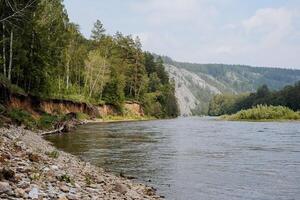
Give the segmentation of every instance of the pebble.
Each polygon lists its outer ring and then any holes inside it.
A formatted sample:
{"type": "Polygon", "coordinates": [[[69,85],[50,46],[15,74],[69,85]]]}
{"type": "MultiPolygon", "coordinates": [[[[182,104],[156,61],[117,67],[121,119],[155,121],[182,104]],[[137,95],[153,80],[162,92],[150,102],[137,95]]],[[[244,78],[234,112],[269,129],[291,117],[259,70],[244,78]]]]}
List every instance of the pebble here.
{"type": "Polygon", "coordinates": [[[11,185],[10,187],[9,183],[5,182],[0,182],[0,194],[7,193],[9,193],[11,190],[11,185]]]}
{"type": "Polygon", "coordinates": [[[20,188],[16,188],[18,189],[15,189],[15,196],[19,198],[25,198],[26,196],[26,194],[24,190],[20,188]]]}
{"type": "Polygon", "coordinates": [[[69,199],[65,196],[62,196],[57,199],[59,200],[67,200],[69,199]]]}
{"type": "Polygon", "coordinates": [[[33,188],[29,193],[29,195],[28,193],[29,198],[34,199],[38,199],[39,195],[39,191],[38,188],[33,188]]]}
{"type": "Polygon", "coordinates": [[[127,193],[127,187],[123,184],[118,183],[116,184],[115,185],[114,190],[124,195],[125,194],[127,193]]]}
{"type": "Polygon", "coordinates": [[[69,192],[69,188],[66,186],[64,185],[60,187],[60,189],[61,191],[66,193],[69,192]]]}
{"type": "Polygon", "coordinates": [[[117,177],[108,173],[104,170],[94,166],[89,163],[80,160],[74,156],[60,151],[60,157],[56,159],[49,159],[45,152],[59,151],[54,148],[40,136],[36,133],[19,128],[12,127],[10,128],[0,128],[0,199],[20,200],[21,199],[39,199],[44,200],[48,199],[69,200],[89,200],[93,199],[110,200],[140,199],[147,200],[159,200],[159,197],[146,195],[155,191],[147,191],[145,186],[141,184],[136,184],[122,178],[117,177]],[[92,183],[88,186],[86,180],[87,174],[92,175],[92,183]],[[9,137],[3,137],[4,134],[9,137]],[[64,175],[64,179],[60,178],[64,175]]]}
{"type": "Polygon", "coordinates": [[[78,200],[79,199],[78,196],[77,196],[73,194],[68,194],[67,197],[67,199],[72,200],[78,200]]]}
{"type": "Polygon", "coordinates": [[[55,171],[59,170],[58,166],[54,165],[53,165],[49,168],[51,168],[51,170],[55,171]]]}

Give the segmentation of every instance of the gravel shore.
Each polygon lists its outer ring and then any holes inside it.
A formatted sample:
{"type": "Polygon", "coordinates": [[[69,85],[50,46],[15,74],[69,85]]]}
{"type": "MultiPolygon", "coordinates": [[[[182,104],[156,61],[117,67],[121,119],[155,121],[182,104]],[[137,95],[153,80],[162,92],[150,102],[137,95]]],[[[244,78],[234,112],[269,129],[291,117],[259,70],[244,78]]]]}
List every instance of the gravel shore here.
{"type": "Polygon", "coordinates": [[[0,199],[48,199],[71,200],[87,200],[91,199],[112,200],[135,200],[146,199],[153,200],[162,199],[155,192],[153,188],[110,174],[106,172],[102,169],[85,162],[74,156],[56,149],[38,133],[26,130],[20,127],[0,128],[0,199]]]}

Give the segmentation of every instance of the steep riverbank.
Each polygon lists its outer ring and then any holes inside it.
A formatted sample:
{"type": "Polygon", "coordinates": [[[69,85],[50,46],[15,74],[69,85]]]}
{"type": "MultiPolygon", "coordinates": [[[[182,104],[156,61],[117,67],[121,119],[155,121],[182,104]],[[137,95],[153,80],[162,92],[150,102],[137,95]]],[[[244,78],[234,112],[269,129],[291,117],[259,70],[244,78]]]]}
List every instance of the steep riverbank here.
{"type": "Polygon", "coordinates": [[[19,127],[1,128],[0,131],[0,199],[58,199],[62,200],[67,199],[105,199],[109,200],[114,199],[160,199],[153,188],[140,184],[131,182],[125,178],[115,176],[105,172],[104,170],[82,161],[76,157],[64,152],[58,150],[49,143],[43,139],[39,133],[32,132],[19,127]]]}

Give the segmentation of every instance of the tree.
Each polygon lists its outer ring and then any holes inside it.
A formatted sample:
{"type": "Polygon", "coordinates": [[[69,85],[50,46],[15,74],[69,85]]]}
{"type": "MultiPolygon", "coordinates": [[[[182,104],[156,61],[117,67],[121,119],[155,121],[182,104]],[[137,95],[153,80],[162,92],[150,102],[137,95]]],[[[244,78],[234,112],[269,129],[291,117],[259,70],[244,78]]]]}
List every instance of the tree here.
{"type": "Polygon", "coordinates": [[[109,69],[109,67],[105,58],[103,58],[97,50],[95,50],[90,52],[88,56],[88,60],[86,62],[86,90],[90,99],[93,95],[97,94],[97,96],[102,96],[102,93],[104,86],[108,79],[109,69]]]}
{"type": "Polygon", "coordinates": [[[105,29],[101,21],[99,20],[97,20],[94,25],[94,29],[93,27],[91,38],[96,41],[98,42],[101,41],[101,40],[103,37],[106,30],[105,29]]]}

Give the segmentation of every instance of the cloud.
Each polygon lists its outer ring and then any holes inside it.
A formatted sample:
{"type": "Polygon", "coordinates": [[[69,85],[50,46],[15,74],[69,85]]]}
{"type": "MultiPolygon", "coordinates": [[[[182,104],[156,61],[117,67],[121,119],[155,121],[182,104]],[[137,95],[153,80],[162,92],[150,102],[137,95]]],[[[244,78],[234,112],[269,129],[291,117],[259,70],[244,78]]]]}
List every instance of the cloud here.
{"type": "MultiPolygon", "coordinates": [[[[236,17],[232,10],[223,2],[211,0],[143,0],[131,6],[132,10],[143,16],[144,26],[144,30],[138,34],[141,39],[146,50],[170,56],[177,60],[194,62],[207,63],[249,64],[259,66],[273,66],[300,67],[300,63],[297,55],[300,50],[300,13],[298,7],[291,7],[285,6],[274,8],[275,7],[258,8],[249,12],[236,17]]],[[[237,1],[231,0],[232,5],[237,1]]]]}
{"type": "Polygon", "coordinates": [[[185,23],[183,22],[192,23],[196,23],[203,22],[209,18],[211,18],[217,15],[217,11],[215,7],[211,5],[205,0],[144,0],[146,1],[141,1],[132,5],[132,8],[136,11],[146,14],[147,21],[152,25],[168,25],[176,23],[185,23]]]}
{"type": "Polygon", "coordinates": [[[275,46],[279,44],[287,37],[293,32],[293,20],[295,16],[293,11],[289,10],[285,8],[264,8],[266,9],[261,9],[256,12],[255,15],[246,20],[242,23],[245,29],[248,34],[256,34],[261,40],[264,46],[275,46]]]}

